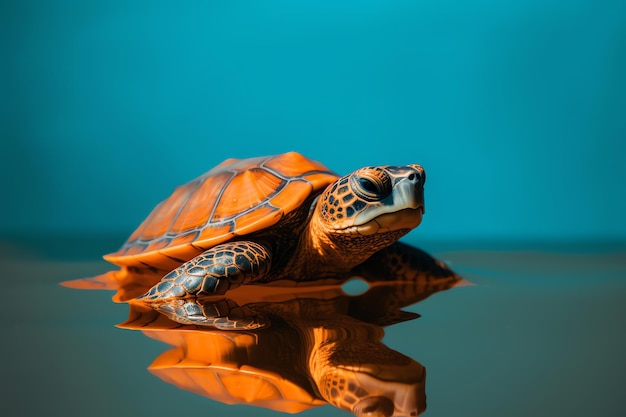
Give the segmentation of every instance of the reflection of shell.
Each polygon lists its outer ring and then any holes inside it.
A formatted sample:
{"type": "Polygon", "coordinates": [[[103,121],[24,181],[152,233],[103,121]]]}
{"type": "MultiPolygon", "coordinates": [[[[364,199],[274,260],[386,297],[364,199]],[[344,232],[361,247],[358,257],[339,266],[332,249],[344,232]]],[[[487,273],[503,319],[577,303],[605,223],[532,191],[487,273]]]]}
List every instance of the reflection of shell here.
{"type": "Polygon", "coordinates": [[[110,262],[120,265],[153,266],[170,265],[174,259],[186,261],[202,251],[197,248],[206,249],[226,241],[237,235],[249,234],[273,226],[286,214],[300,207],[311,194],[320,191],[339,177],[323,165],[294,152],[281,155],[246,159],[228,159],[199,178],[176,188],[172,195],[158,205],[127,241],[120,250],[104,257],[110,262]]]}
{"type": "MultiPolygon", "coordinates": [[[[311,390],[306,390],[294,381],[277,372],[248,365],[242,365],[239,361],[239,354],[256,344],[256,338],[251,335],[230,333],[226,335],[215,332],[184,332],[181,336],[185,341],[173,349],[164,353],[155,360],[148,370],[165,381],[178,387],[216,400],[228,404],[248,404],[284,412],[294,413],[325,404],[323,400],[317,398],[311,390]]],[[[171,332],[154,332],[146,331],[147,335],[167,343],[172,343],[171,332]]]]}

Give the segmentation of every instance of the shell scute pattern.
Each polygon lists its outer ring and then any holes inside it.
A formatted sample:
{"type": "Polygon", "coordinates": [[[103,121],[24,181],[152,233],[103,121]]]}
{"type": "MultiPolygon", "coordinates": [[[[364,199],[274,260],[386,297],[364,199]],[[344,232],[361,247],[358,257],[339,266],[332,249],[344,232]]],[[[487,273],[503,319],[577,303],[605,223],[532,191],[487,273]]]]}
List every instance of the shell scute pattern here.
{"type": "MultiPolygon", "coordinates": [[[[226,187],[221,187],[221,195],[210,218],[210,223],[219,223],[233,219],[248,211],[259,208],[261,204],[269,198],[281,192],[289,181],[274,174],[259,168],[256,168],[243,171],[233,176],[226,187]]],[[[279,209],[276,207],[263,206],[263,208],[270,211],[279,209]]],[[[206,222],[206,213],[203,220],[206,222]]],[[[213,196],[218,193],[212,193],[213,196]]]]}
{"type": "Polygon", "coordinates": [[[159,219],[172,217],[176,216],[181,205],[185,203],[188,194],[192,192],[191,187],[195,188],[195,184],[191,183],[176,188],[171,196],[166,200],[157,205],[148,217],[129,238],[129,242],[142,240],[147,241],[166,234],[169,226],[166,222],[156,221],[159,219]]]}
{"type": "Polygon", "coordinates": [[[182,207],[178,213],[168,233],[175,235],[183,233],[191,229],[200,228],[206,221],[206,212],[212,212],[217,201],[215,196],[220,194],[221,188],[221,184],[227,183],[232,177],[232,173],[227,172],[219,174],[210,181],[205,180],[200,182],[193,188],[189,187],[187,201],[176,202],[167,200],[166,204],[179,205],[182,207]]]}
{"type": "Polygon", "coordinates": [[[158,205],[118,251],[105,257],[108,261],[121,266],[146,266],[161,269],[170,269],[182,260],[186,261],[207,249],[240,235],[252,233],[272,226],[280,221],[284,215],[300,207],[311,194],[321,191],[339,177],[323,165],[294,152],[274,156],[245,159],[228,159],[198,178],[176,188],[170,196],[158,205]]]}

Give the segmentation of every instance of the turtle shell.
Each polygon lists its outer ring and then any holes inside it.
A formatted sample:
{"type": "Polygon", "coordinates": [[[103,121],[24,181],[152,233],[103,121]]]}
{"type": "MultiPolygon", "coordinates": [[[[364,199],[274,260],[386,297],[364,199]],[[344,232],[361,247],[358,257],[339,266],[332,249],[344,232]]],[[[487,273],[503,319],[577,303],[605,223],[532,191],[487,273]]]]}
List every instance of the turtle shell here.
{"type": "Polygon", "coordinates": [[[228,159],[198,178],[176,188],[172,194],[157,206],[117,252],[104,256],[107,261],[122,266],[137,266],[169,270],[192,258],[207,249],[241,235],[245,235],[269,228],[279,222],[285,215],[300,207],[309,196],[322,190],[337,179],[337,175],[320,163],[309,159],[295,152],[278,155],[245,159],[228,159]]]}

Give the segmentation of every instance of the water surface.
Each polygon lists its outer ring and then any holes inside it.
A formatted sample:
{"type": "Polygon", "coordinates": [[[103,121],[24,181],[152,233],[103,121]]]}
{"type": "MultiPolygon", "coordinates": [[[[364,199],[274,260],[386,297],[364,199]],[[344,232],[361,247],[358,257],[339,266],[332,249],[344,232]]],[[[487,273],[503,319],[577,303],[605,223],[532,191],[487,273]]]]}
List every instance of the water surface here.
{"type": "MultiPolygon", "coordinates": [[[[426,368],[425,391],[427,408],[423,416],[551,416],[622,415],[626,342],[624,319],[626,315],[626,243],[540,244],[473,244],[451,242],[419,245],[449,263],[464,278],[476,285],[457,287],[437,293],[402,310],[422,316],[384,327],[382,343],[426,368]]],[[[3,328],[2,407],[13,415],[61,414],[81,416],[140,415],[166,416],[183,413],[218,416],[246,415],[277,416],[284,414],[271,410],[243,405],[226,405],[167,383],[146,369],[170,347],[137,331],[115,326],[129,321],[129,305],[111,302],[112,291],[79,291],[58,286],[59,281],[94,275],[110,269],[98,256],[115,249],[115,239],[57,239],[28,241],[4,239],[1,248],[1,276],[4,298],[1,317],[3,328]]],[[[298,414],[304,416],[341,416],[350,414],[328,405],[320,405],[298,414]]]]}

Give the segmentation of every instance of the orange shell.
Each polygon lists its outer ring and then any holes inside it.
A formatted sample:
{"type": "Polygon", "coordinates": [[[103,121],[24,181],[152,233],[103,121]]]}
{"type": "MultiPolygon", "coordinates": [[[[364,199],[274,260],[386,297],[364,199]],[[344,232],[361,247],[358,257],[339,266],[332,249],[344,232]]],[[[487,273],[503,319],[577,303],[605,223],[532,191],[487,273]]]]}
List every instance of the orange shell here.
{"type": "Polygon", "coordinates": [[[175,189],[172,195],[158,205],[117,252],[104,256],[109,262],[122,266],[144,266],[167,270],[171,269],[207,249],[237,236],[251,233],[273,226],[286,214],[301,206],[310,195],[321,191],[339,177],[323,165],[294,152],[279,155],[246,159],[228,159],[198,178],[175,189]]]}

